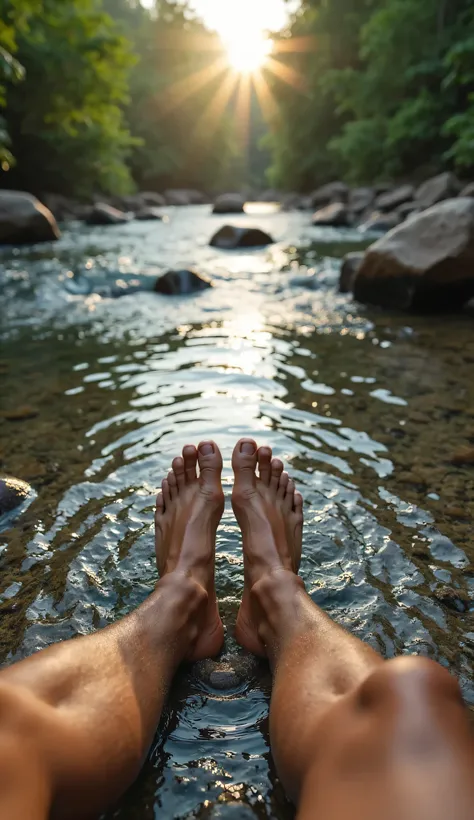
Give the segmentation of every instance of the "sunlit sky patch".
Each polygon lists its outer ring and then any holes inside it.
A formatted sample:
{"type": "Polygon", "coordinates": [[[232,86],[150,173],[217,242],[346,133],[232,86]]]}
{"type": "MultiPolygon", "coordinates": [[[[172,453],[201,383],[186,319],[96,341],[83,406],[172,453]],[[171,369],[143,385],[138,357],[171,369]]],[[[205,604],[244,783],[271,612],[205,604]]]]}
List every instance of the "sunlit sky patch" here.
{"type": "MultiPolygon", "coordinates": [[[[257,70],[266,63],[271,50],[271,45],[266,32],[279,30],[284,27],[291,9],[295,7],[296,1],[288,3],[283,0],[189,0],[189,4],[203,20],[209,28],[218,32],[226,48],[230,65],[239,73],[250,73],[257,70]]],[[[153,6],[153,0],[142,0],[144,6],[153,6]]]]}

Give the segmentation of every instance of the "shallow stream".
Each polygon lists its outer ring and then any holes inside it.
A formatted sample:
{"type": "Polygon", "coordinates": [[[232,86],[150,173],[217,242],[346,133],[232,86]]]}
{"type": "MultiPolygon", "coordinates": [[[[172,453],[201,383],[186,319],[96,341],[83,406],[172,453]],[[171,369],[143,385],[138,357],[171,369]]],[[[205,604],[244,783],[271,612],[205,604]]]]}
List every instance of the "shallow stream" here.
{"type": "Polygon", "coordinates": [[[16,521],[0,521],[0,660],[6,664],[53,642],[93,630],[126,613],[147,596],[156,581],[152,528],[154,495],[172,459],[186,443],[214,437],[223,451],[226,508],[217,543],[217,588],[228,636],[222,658],[181,672],[141,778],[107,818],[292,818],[271,762],[268,739],[269,672],[265,665],[240,651],[231,636],[243,580],[239,532],[230,507],[232,445],[241,435],[252,435],[285,460],[305,497],[305,542],[302,572],[311,596],[339,622],[386,655],[418,652],[438,659],[459,677],[468,703],[474,706],[473,554],[474,466],[453,464],[453,456],[464,447],[474,447],[474,320],[472,316],[412,317],[365,309],[337,293],[338,257],[362,244],[358,233],[312,228],[306,213],[276,213],[271,207],[254,205],[250,214],[230,220],[210,215],[208,206],[170,210],[168,221],[103,228],[69,227],[58,244],[1,252],[0,281],[2,296],[0,457],[2,472],[30,481],[38,495],[16,521]],[[226,222],[260,226],[278,240],[265,251],[225,252],[209,248],[208,241],[217,228],[226,222]],[[164,297],[151,292],[153,281],[162,271],[191,264],[211,276],[215,287],[191,297],[164,297]]]}

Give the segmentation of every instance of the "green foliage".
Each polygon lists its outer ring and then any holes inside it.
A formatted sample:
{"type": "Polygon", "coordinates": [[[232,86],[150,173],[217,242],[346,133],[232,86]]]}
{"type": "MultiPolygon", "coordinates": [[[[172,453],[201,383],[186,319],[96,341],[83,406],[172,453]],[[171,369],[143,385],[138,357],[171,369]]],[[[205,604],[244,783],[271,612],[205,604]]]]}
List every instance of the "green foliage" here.
{"type": "Polygon", "coordinates": [[[419,175],[455,165],[466,171],[474,169],[474,15],[471,0],[303,0],[301,10],[293,17],[288,34],[294,38],[311,36],[314,48],[304,55],[285,53],[285,61],[303,75],[308,83],[305,95],[297,95],[279,80],[272,80],[272,88],[280,106],[280,119],[272,134],[273,164],[270,175],[274,183],[293,187],[310,188],[335,176],[343,176],[354,182],[419,175]]]}
{"type": "Polygon", "coordinates": [[[104,14],[97,0],[76,0],[66,3],[61,0],[43,0],[42,4],[31,5],[24,24],[16,33],[17,57],[24,68],[25,76],[21,83],[8,83],[6,119],[17,163],[16,178],[23,187],[36,191],[52,190],[87,195],[96,190],[125,192],[131,189],[132,183],[125,161],[134,143],[123,123],[122,107],[128,100],[128,72],[134,62],[128,42],[117,30],[111,18],[104,14]]]}
{"type": "Polygon", "coordinates": [[[145,10],[138,0],[0,0],[0,107],[5,110],[0,122],[0,165],[5,170],[16,164],[8,174],[7,183],[36,192],[52,191],[86,198],[99,191],[124,195],[137,185],[159,189],[174,186],[214,188],[231,181],[238,168],[234,125],[224,109],[215,117],[208,116],[225,74],[220,42],[192,15],[186,3],[156,0],[154,11],[145,10]]]}

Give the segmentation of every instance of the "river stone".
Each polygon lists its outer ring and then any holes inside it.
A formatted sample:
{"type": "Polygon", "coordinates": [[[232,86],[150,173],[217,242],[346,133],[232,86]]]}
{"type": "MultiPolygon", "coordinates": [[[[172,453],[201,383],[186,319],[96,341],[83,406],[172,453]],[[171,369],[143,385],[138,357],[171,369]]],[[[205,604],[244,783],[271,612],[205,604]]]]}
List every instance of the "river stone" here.
{"type": "Polygon", "coordinates": [[[338,181],[334,181],[323,186],[317,189],[311,194],[312,204],[314,208],[337,202],[347,202],[349,191],[349,187],[344,182],[338,181]]]}
{"type": "Polygon", "coordinates": [[[403,204],[414,199],[415,189],[413,185],[408,184],[396,188],[393,190],[382,194],[377,197],[375,201],[375,208],[380,211],[387,212],[391,211],[403,204]]]}
{"type": "Polygon", "coordinates": [[[353,284],[355,276],[361,264],[364,257],[364,252],[351,252],[345,256],[342,263],[339,284],[339,291],[342,293],[351,293],[353,289],[353,284]]]}
{"type": "Polygon", "coordinates": [[[130,222],[131,216],[105,203],[99,202],[94,204],[87,220],[89,225],[100,226],[119,224],[130,222]]]}
{"type": "Polygon", "coordinates": [[[369,187],[360,187],[350,191],[348,201],[349,210],[356,214],[361,214],[370,208],[374,201],[376,195],[374,189],[369,187]]]}
{"type": "Polygon", "coordinates": [[[383,213],[379,211],[374,211],[367,219],[364,223],[359,226],[359,230],[363,232],[372,231],[383,232],[387,232],[398,226],[401,220],[398,210],[391,213],[383,213]]]}
{"type": "Polygon", "coordinates": [[[154,288],[155,292],[167,295],[187,295],[207,289],[211,287],[210,281],[197,272],[191,269],[183,269],[169,271],[157,279],[154,288]]]}
{"type": "Polygon", "coordinates": [[[29,497],[32,492],[30,485],[23,481],[9,476],[0,478],[0,515],[11,511],[19,506],[29,497]]]}
{"type": "Polygon", "coordinates": [[[474,182],[471,182],[463,188],[463,189],[459,195],[461,197],[473,197],[474,199],[474,182]]]}
{"type": "Polygon", "coordinates": [[[419,212],[419,208],[415,201],[405,203],[397,208],[395,213],[396,213],[402,222],[404,220],[413,214],[419,212]]]}
{"type": "Polygon", "coordinates": [[[1,190],[0,195],[0,244],[31,244],[39,242],[57,240],[61,235],[55,219],[49,209],[33,196],[25,192],[1,190]]]}
{"type": "Polygon", "coordinates": [[[342,202],[336,202],[316,211],[312,218],[312,224],[315,226],[320,226],[347,227],[351,223],[349,210],[342,202]]]}
{"type": "Polygon", "coordinates": [[[215,214],[240,213],[244,213],[245,198],[241,195],[237,193],[227,193],[229,194],[224,194],[217,197],[214,203],[213,212],[215,214]]]}
{"type": "Polygon", "coordinates": [[[442,202],[425,211],[410,218],[371,246],[366,253],[354,281],[354,296],[359,301],[396,309],[441,310],[459,308],[474,295],[474,201],[469,198],[457,198],[442,202]]]}
{"type": "Polygon", "coordinates": [[[426,181],[417,189],[415,197],[416,203],[420,208],[428,208],[444,200],[457,196],[460,190],[461,186],[455,175],[449,172],[446,172],[439,175],[426,181]]]}
{"type": "Polygon", "coordinates": [[[228,250],[250,247],[262,247],[274,243],[274,239],[267,233],[257,228],[245,228],[227,225],[218,230],[212,238],[210,242],[210,246],[228,250]]]}
{"type": "Polygon", "coordinates": [[[162,215],[156,207],[147,206],[143,208],[135,213],[135,219],[140,221],[161,220],[163,219],[162,215]]]}

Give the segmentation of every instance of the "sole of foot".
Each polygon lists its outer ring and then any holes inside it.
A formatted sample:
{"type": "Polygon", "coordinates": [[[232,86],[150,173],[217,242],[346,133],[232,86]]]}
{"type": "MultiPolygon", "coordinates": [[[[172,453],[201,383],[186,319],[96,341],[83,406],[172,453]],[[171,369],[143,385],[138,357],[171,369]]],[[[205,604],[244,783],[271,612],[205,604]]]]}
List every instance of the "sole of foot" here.
{"type": "Polygon", "coordinates": [[[175,458],[168,476],[163,480],[161,492],[157,495],[155,519],[155,547],[158,570],[161,578],[174,572],[192,578],[207,592],[207,603],[199,628],[199,634],[186,659],[191,662],[214,656],[222,649],[224,633],[216,598],[214,576],[216,531],[224,510],[224,496],[221,483],[222,457],[218,447],[213,441],[200,443],[198,448],[190,444],[183,448],[182,455],[175,458]]]}
{"type": "Polygon", "coordinates": [[[271,447],[258,447],[253,439],[242,439],[235,447],[232,459],[235,480],[232,496],[232,506],[242,532],[244,560],[244,591],[236,625],[236,639],[244,648],[257,655],[266,656],[266,651],[258,633],[258,614],[252,606],[251,593],[252,587],[260,580],[282,570],[297,574],[301,558],[303,522],[303,497],[295,488],[294,482],[287,473],[281,460],[273,457],[271,447]]]}

